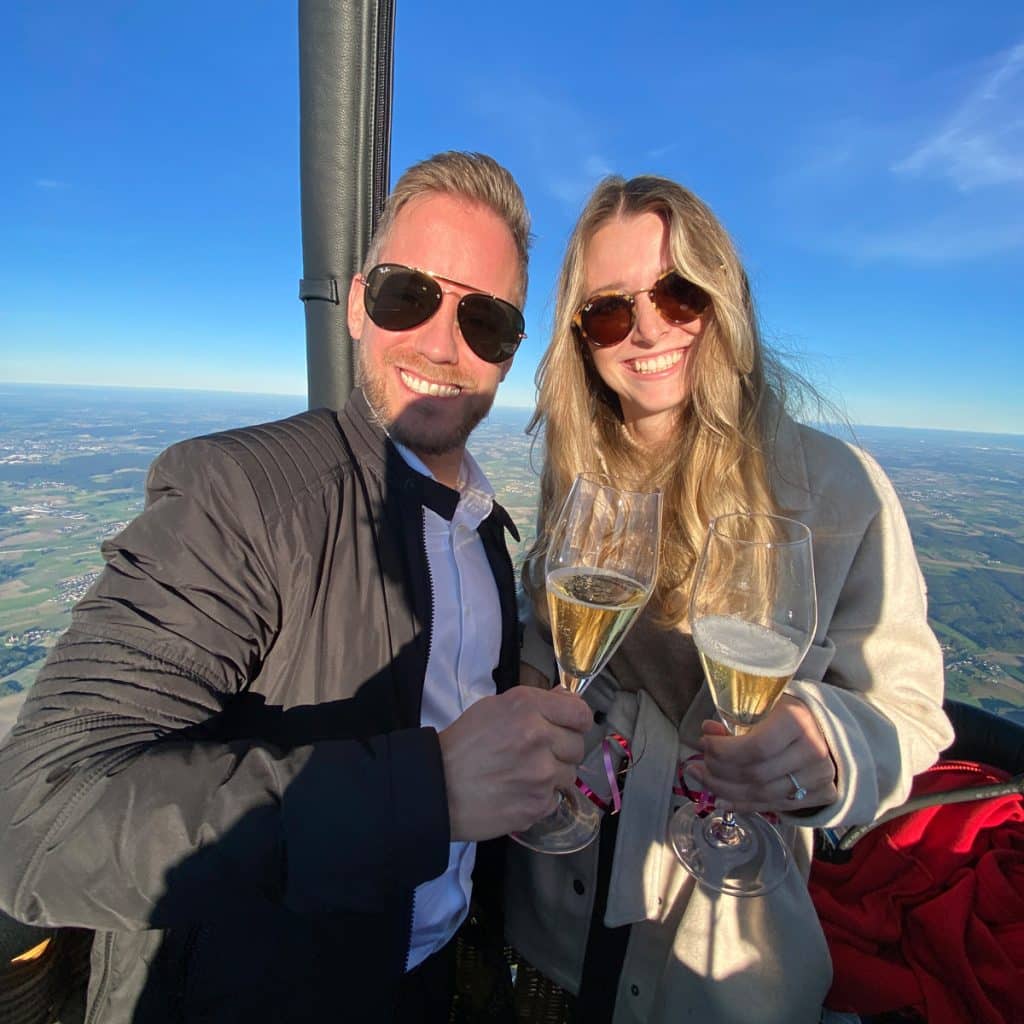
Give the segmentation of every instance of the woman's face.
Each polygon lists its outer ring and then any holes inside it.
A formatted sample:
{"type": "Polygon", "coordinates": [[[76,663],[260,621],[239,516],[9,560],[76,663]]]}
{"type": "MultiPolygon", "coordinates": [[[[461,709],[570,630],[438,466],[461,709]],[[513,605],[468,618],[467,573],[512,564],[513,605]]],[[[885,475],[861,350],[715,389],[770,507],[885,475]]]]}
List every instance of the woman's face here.
{"type": "Polygon", "coordinates": [[[668,230],[660,216],[648,212],[612,219],[595,232],[586,249],[585,268],[586,296],[612,291],[632,293],[642,290],[636,297],[636,321],[629,335],[618,345],[598,347],[587,341],[598,374],[620,399],[624,420],[635,440],[655,445],[670,438],[678,410],[688,395],[688,366],[703,332],[706,316],[681,325],[671,324],[662,317],[646,292],[671,265],[668,230]]]}

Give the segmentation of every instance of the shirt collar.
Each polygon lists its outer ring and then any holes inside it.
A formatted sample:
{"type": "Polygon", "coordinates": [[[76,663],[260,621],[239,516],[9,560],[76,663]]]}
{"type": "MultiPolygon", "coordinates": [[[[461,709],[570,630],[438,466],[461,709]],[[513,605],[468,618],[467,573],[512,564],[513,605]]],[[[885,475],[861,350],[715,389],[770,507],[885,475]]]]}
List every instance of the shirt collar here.
{"type": "MultiPolygon", "coordinates": [[[[458,491],[459,497],[456,514],[469,521],[473,528],[489,516],[494,505],[495,492],[480,466],[470,453],[464,450],[458,477],[458,491]]],[[[419,457],[410,449],[390,438],[396,449],[410,468],[431,480],[436,481],[436,477],[419,457]]]]}

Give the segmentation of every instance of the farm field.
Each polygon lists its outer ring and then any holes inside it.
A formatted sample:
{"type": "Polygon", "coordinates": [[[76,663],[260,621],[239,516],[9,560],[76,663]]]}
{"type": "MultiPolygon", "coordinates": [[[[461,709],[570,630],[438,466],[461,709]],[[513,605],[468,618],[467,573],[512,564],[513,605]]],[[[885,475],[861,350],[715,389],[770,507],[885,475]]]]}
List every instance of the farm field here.
{"type": "MultiPolygon", "coordinates": [[[[145,472],[158,451],[185,437],[288,415],[303,408],[302,398],[208,393],[0,385],[0,398],[7,412],[0,436],[0,734],[52,644],[69,623],[71,607],[84,594],[102,568],[101,542],[119,531],[142,509],[145,472]]],[[[875,456],[892,478],[905,508],[929,590],[931,620],[944,650],[947,694],[1024,722],[1024,514],[1020,508],[1024,484],[1024,437],[856,427],[855,439],[875,456]]],[[[522,533],[512,555],[518,563],[533,539],[535,507],[542,447],[524,434],[528,410],[496,408],[475,434],[472,449],[522,533]]]]}

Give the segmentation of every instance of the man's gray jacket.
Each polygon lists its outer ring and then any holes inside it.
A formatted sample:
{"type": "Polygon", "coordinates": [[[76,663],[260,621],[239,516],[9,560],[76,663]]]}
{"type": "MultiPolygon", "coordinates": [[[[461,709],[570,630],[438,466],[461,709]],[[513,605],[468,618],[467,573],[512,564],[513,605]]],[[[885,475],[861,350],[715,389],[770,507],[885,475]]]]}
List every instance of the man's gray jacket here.
{"type": "MultiPolygon", "coordinates": [[[[410,943],[414,888],[446,869],[450,826],[437,732],[418,725],[431,628],[431,593],[423,535],[423,505],[453,511],[458,495],[410,469],[372,418],[358,390],[341,414],[320,410],[275,423],[189,440],[166,451],[149,471],[146,511],[103,549],[107,565],[46,663],[0,756],[0,907],[24,922],[94,928],[89,1022],[194,1020],[229,1021],[386,1020],[410,943]]],[[[479,530],[498,586],[504,624],[496,689],[512,686],[519,672],[513,572],[504,541],[508,516],[498,505],[479,530]]]]}

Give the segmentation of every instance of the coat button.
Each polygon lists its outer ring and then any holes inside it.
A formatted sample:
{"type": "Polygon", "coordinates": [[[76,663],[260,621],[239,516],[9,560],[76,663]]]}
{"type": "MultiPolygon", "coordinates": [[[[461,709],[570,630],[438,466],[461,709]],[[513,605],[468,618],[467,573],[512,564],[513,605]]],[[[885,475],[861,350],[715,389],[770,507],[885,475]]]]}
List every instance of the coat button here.
{"type": "Polygon", "coordinates": [[[573,884],[573,889],[577,895],[583,895],[585,891],[585,886],[582,880],[578,879],[574,879],[573,884]]]}
{"type": "Polygon", "coordinates": [[[640,991],[638,986],[635,983],[630,986],[631,995],[635,996],[639,996],[640,991]]]}

